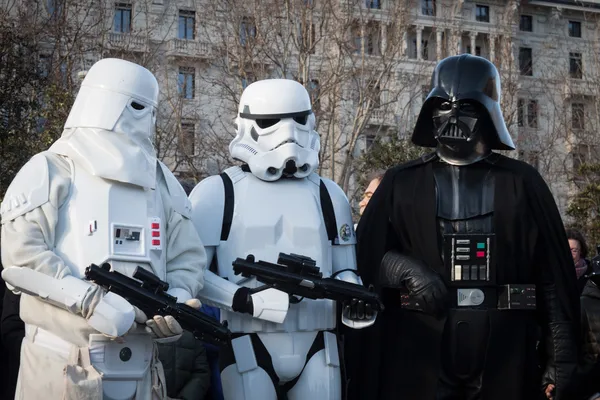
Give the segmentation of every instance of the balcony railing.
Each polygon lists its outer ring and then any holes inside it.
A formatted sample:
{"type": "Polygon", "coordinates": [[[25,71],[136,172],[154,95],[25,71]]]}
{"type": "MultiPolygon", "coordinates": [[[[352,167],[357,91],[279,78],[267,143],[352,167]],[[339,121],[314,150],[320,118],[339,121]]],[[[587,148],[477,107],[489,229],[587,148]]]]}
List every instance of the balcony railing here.
{"type": "Polygon", "coordinates": [[[128,33],[114,32],[108,32],[107,43],[110,48],[117,49],[123,49],[135,51],[145,51],[148,40],[147,36],[128,33]]]}
{"type": "Polygon", "coordinates": [[[169,41],[167,53],[168,56],[189,57],[199,58],[212,57],[212,44],[204,42],[200,42],[196,40],[180,39],[176,38],[169,41]]]}

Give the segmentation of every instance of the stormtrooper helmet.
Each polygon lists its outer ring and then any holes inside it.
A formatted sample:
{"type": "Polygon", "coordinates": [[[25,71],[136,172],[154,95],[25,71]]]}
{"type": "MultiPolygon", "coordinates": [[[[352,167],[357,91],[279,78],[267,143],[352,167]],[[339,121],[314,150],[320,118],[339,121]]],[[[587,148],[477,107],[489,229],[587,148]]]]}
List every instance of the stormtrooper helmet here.
{"type": "Polygon", "coordinates": [[[146,149],[153,148],[152,141],[155,131],[156,117],[159,88],[157,80],[151,72],[143,67],[134,63],[120,59],[106,58],[95,63],[86,74],[65,125],[65,129],[74,128],[96,128],[123,134],[136,143],[146,149]]]}
{"type": "Polygon", "coordinates": [[[304,86],[295,81],[286,79],[268,79],[254,82],[244,90],[241,97],[236,120],[236,136],[230,144],[229,149],[233,158],[247,163],[253,175],[264,181],[274,181],[284,177],[304,178],[310,174],[318,167],[320,145],[319,134],[314,130],[315,118],[311,108],[310,96],[304,86]]]}

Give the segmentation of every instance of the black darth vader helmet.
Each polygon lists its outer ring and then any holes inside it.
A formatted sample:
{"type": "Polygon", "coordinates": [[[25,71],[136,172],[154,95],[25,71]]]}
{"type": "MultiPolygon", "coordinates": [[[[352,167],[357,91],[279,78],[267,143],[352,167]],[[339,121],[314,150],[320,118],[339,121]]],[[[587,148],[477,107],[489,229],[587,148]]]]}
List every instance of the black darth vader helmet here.
{"type": "Polygon", "coordinates": [[[500,106],[501,87],[499,74],[495,66],[484,58],[466,54],[446,58],[438,63],[433,73],[431,81],[432,89],[424,103],[418,118],[412,137],[413,144],[424,147],[436,147],[440,144],[456,144],[473,142],[477,140],[483,141],[489,149],[511,150],[515,148],[504,121],[500,106]]]}

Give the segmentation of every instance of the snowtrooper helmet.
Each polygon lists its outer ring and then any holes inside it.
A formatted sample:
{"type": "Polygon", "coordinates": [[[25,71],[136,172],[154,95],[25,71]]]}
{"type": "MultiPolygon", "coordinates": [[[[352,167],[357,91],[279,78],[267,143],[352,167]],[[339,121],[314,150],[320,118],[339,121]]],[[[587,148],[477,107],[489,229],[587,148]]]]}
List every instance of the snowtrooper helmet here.
{"type": "Polygon", "coordinates": [[[304,178],[310,174],[318,167],[320,145],[319,134],[314,130],[315,118],[311,108],[310,96],[304,86],[294,80],[280,79],[268,79],[254,82],[246,88],[241,96],[236,123],[236,136],[230,144],[229,149],[233,158],[247,163],[253,175],[265,181],[274,181],[284,177],[304,178]]]}
{"type": "Polygon", "coordinates": [[[155,131],[157,103],[159,90],[158,82],[152,73],[144,67],[122,59],[106,58],[95,63],[86,74],[69,115],[65,124],[65,129],[72,128],[94,128],[107,130],[126,135],[134,142],[146,149],[153,148],[152,141],[155,131]]]}

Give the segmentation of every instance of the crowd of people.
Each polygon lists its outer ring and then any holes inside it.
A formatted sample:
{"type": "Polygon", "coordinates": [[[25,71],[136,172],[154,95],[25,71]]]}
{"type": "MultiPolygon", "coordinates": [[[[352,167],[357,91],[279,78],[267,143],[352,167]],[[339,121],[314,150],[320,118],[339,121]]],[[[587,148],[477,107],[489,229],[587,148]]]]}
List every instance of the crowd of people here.
{"type": "Polygon", "coordinates": [[[412,137],[413,144],[434,150],[414,161],[370,174],[355,226],[347,197],[337,183],[318,175],[320,144],[309,94],[300,83],[285,79],[267,79],[250,84],[241,95],[230,154],[241,163],[194,185],[178,180],[156,156],[153,141],[158,100],[158,82],[149,70],[121,59],[104,59],[93,65],[84,79],[60,139],[47,150],[33,157],[14,178],[0,207],[2,264],[0,341],[1,399],[140,400],[342,400],[532,400],[600,400],[600,255],[593,256],[581,231],[565,228],[547,184],[533,167],[493,150],[515,150],[500,109],[501,81],[496,67],[484,58],[462,54],[438,62],[412,137]]]}

